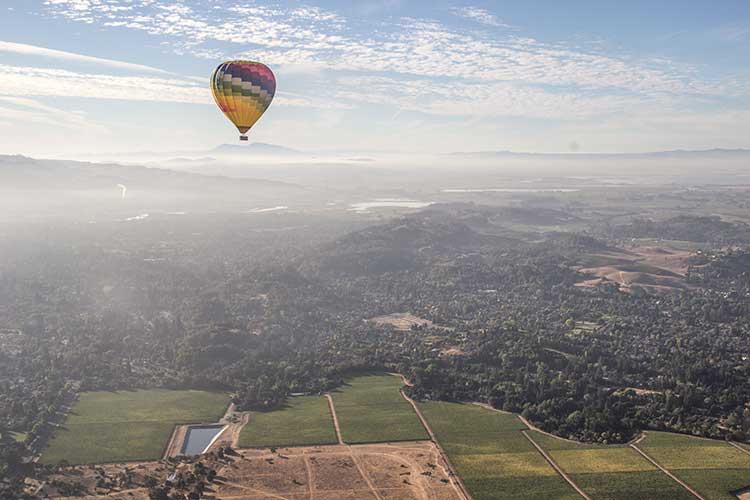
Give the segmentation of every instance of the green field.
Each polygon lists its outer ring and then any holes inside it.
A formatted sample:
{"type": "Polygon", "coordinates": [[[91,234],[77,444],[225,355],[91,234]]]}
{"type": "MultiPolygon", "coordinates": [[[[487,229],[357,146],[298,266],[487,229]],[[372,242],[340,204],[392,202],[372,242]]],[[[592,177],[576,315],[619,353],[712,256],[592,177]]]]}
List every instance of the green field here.
{"type": "Polygon", "coordinates": [[[579,495],[564,481],[520,431],[527,428],[515,415],[485,409],[475,405],[439,402],[420,403],[420,408],[441,445],[475,500],[516,499],[520,500],[545,499],[567,500],[580,499],[579,495]]]}
{"type": "Polygon", "coordinates": [[[269,412],[252,412],[249,423],[242,430],[239,443],[240,447],[300,446],[304,445],[333,444],[338,443],[327,399],[321,396],[301,396],[290,398],[285,406],[281,409],[269,412]]]}
{"type": "Polygon", "coordinates": [[[411,405],[400,394],[402,382],[400,377],[387,374],[378,374],[354,377],[347,380],[344,386],[331,393],[341,429],[343,441],[349,443],[363,443],[430,439],[411,405]]]}
{"type": "Polygon", "coordinates": [[[188,390],[140,390],[134,391],[82,393],[67,418],[62,428],[57,430],[41,458],[43,463],[55,464],[64,459],[73,464],[159,459],[176,424],[214,422],[222,416],[229,402],[229,396],[223,393],[188,390]]]}
{"type": "Polygon", "coordinates": [[[636,450],[624,445],[617,446],[589,445],[554,438],[532,430],[530,434],[537,443],[548,452],[559,466],[570,476],[572,480],[595,500],[689,500],[695,498],[681,486],[640,455],[636,450]]]}
{"type": "Polygon", "coordinates": [[[732,492],[750,485],[750,456],[724,442],[692,437],[683,435],[657,432],[648,432],[646,438],[637,445],[664,467],[696,490],[709,500],[737,500],[732,492]]]}

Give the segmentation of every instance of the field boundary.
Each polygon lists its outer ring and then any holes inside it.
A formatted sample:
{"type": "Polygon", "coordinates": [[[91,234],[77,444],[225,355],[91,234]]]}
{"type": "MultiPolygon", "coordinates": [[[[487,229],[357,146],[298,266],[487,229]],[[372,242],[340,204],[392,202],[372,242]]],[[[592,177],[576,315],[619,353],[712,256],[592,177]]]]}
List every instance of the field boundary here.
{"type": "Polygon", "coordinates": [[[345,444],[343,440],[337,415],[333,399],[330,393],[326,393],[325,396],[328,402],[329,410],[331,414],[336,435],[339,444],[345,444]]]}
{"type": "Polygon", "coordinates": [[[686,483],[678,478],[672,473],[661,465],[655,460],[647,454],[636,445],[631,443],[630,447],[637,451],[641,455],[665,474],[679,484],[690,493],[694,496],[700,500],[706,500],[703,496],[691,487],[686,483]]]}
{"type": "Polygon", "coordinates": [[[524,436],[537,450],[545,459],[570,486],[574,488],[577,493],[587,500],[592,500],[592,498],[579,487],[570,477],[556,462],[528,433],[530,429],[520,431],[524,436]]]}
{"type": "MultiPolygon", "coordinates": [[[[530,422],[520,414],[515,414],[528,428],[549,437],[571,444],[579,446],[587,446],[587,443],[582,442],[562,437],[543,430],[536,426],[530,422]]],[[[628,446],[632,444],[636,444],[645,438],[646,434],[642,431],[626,443],[618,444],[612,444],[600,445],[603,447],[608,447],[612,448],[628,446]]],[[[474,404],[496,411],[505,411],[492,408],[490,405],[476,402],[474,404]]],[[[515,413],[507,412],[513,414],[515,413]]]]}
{"type": "MultiPolygon", "coordinates": [[[[453,485],[460,497],[470,500],[472,499],[461,477],[456,472],[454,467],[450,461],[446,452],[444,451],[432,429],[415,402],[401,389],[401,394],[406,401],[410,403],[421,422],[431,440],[434,444],[446,466],[453,485]]],[[[406,383],[406,378],[401,377],[406,383]]]]}
{"type": "MultiPolygon", "coordinates": [[[[169,439],[166,444],[162,452],[162,459],[166,459],[172,456],[174,447],[176,446],[177,440],[184,441],[184,436],[178,437],[179,432],[185,433],[184,424],[176,424],[173,428],[172,432],[169,439]]],[[[182,447],[182,443],[180,443],[180,448],[182,447]]]]}
{"type": "Polygon", "coordinates": [[[750,455],[750,451],[743,447],[732,441],[727,441],[728,445],[729,444],[738,450],[745,454],[750,455]]]}

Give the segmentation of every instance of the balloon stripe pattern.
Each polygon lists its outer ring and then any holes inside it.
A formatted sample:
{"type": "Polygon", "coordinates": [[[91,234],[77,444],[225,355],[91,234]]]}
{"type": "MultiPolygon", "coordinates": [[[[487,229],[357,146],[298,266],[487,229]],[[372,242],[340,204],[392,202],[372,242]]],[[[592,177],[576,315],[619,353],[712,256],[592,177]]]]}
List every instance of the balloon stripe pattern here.
{"type": "Polygon", "coordinates": [[[270,105],[276,91],[276,81],[273,72],[265,65],[258,62],[237,60],[223,63],[216,68],[211,79],[211,88],[214,99],[219,108],[233,123],[242,134],[246,133],[260,118],[270,105]]]}

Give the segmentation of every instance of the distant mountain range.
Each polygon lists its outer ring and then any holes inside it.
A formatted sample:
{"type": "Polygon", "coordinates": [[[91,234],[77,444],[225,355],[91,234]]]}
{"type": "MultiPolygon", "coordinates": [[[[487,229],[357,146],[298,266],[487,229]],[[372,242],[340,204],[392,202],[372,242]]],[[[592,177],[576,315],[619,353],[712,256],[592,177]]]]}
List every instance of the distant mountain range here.
{"type": "Polygon", "coordinates": [[[277,145],[264,143],[255,142],[246,145],[228,144],[222,144],[207,153],[214,155],[255,155],[284,156],[292,156],[307,155],[303,152],[295,149],[277,145]]]}
{"type": "Polygon", "coordinates": [[[184,172],[167,169],[109,163],[97,163],[62,160],[39,160],[20,155],[14,156],[0,155],[0,190],[4,188],[69,190],[114,189],[120,184],[132,189],[174,191],[187,191],[204,192],[214,190],[220,190],[230,192],[243,192],[254,189],[271,188],[293,189],[299,186],[283,182],[249,178],[240,179],[184,172]]]}
{"type": "Polygon", "coordinates": [[[158,152],[152,151],[138,151],[130,153],[125,153],[85,155],[89,158],[106,158],[121,159],[130,161],[155,160],[153,159],[172,161],[178,160],[182,162],[199,160],[205,162],[213,161],[219,158],[231,157],[236,158],[245,156],[252,157],[295,157],[310,156],[312,154],[286,147],[267,143],[254,142],[247,144],[222,144],[209,150],[185,150],[158,152]]]}
{"type": "MultiPolygon", "coordinates": [[[[224,158],[261,157],[293,158],[334,156],[338,157],[347,157],[349,161],[374,161],[369,157],[360,160],[361,152],[353,151],[305,151],[269,143],[254,142],[247,144],[222,144],[208,150],[153,152],[146,151],[95,156],[98,157],[133,160],[152,160],[185,163],[190,162],[198,162],[207,163],[224,158]]],[[[726,159],[750,157],[750,149],[725,149],[717,148],[706,150],[678,150],[637,153],[541,153],[516,152],[507,150],[463,151],[439,154],[443,157],[457,157],[483,159],[500,158],[576,159],[604,159],[627,158],[637,159],[660,158],[722,158],[726,159]]],[[[378,156],[373,151],[366,154],[378,156]]],[[[398,156],[408,156],[407,152],[398,156]]]]}
{"type": "Polygon", "coordinates": [[[516,157],[561,159],[572,159],[579,158],[590,159],[637,158],[641,159],[656,158],[750,158],[750,150],[744,149],[723,149],[718,148],[706,150],[679,150],[638,153],[532,153],[515,152],[505,150],[497,151],[455,152],[446,154],[445,156],[455,156],[479,158],[516,157]]]}

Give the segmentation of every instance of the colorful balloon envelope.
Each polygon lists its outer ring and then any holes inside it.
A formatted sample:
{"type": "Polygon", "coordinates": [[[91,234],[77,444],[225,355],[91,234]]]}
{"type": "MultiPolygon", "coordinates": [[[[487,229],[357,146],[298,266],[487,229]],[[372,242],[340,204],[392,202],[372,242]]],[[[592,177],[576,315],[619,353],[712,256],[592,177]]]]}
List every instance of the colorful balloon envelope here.
{"type": "Polygon", "coordinates": [[[214,99],[220,109],[241,133],[240,140],[247,140],[246,132],[257,122],[269,106],[274,96],[276,88],[276,81],[273,72],[265,65],[258,62],[237,60],[222,63],[214,70],[211,80],[211,88],[214,99]]]}

